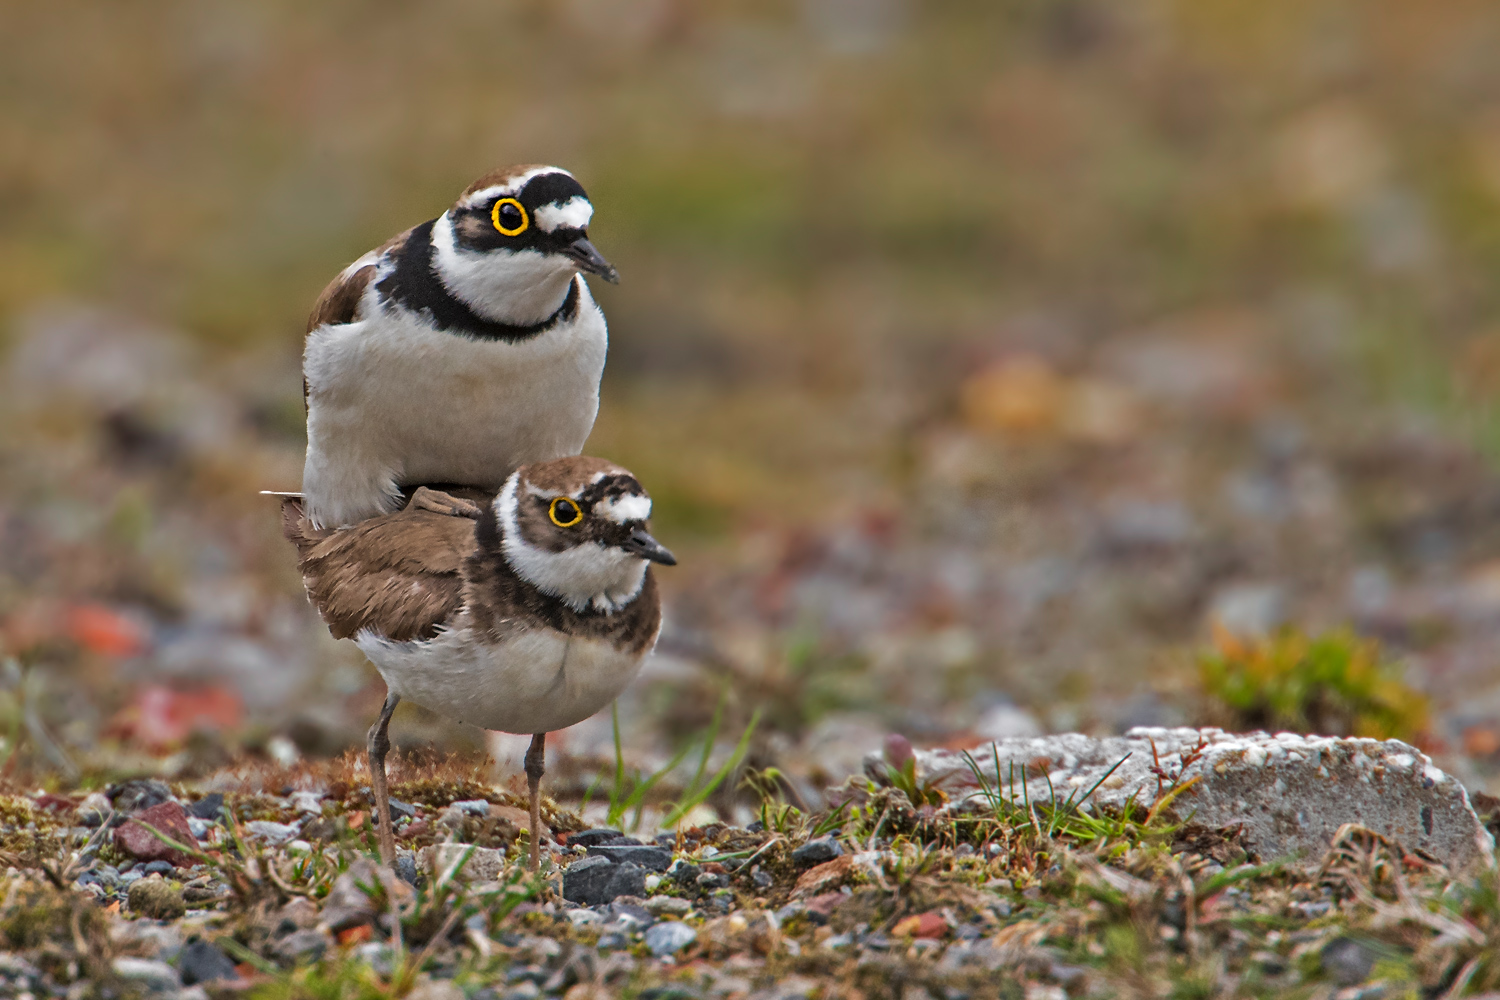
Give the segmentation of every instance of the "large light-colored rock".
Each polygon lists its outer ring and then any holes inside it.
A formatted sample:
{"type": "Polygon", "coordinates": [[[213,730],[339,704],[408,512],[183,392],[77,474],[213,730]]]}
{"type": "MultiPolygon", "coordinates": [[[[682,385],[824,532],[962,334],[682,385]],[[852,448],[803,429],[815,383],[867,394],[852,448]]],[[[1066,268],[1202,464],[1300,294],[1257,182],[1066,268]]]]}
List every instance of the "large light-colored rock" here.
{"type": "MultiPolygon", "coordinates": [[[[1077,734],[997,741],[968,751],[990,787],[1016,803],[1079,800],[1097,783],[1086,808],[1117,809],[1131,800],[1148,807],[1173,780],[1186,787],[1167,808],[1175,818],[1217,828],[1242,824],[1244,846],[1265,861],[1297,855],[1304,867],[1317,866],[1337,830],[1345,823],[1358,823],[1459,870],[1494,864],[1494,842],[1472,809],[1465,789],[1418,750],[1400,741],[1258,733],[1233,735],[1217,729],[1135,728],[1122,737],[1100,739],[1077,734]]],[[[944,790],[957,808],[982,809],[988,805],[971,766],[960,751],[916,751],[917,779],[944,790]]],[[[866,774],[886,784],[885,758],[878,751],[865,757],[866,774]]]]}
{"type": "Polygon", "coordinates": [[[451,843],[429,846],[420,853],[422,869],[435,877],[440,877],[450,869],[462,864],[462,869],[454,872],[454,877],[464,881],[493,881],[502,878],[506,865],[505,852],[494,849],[451,843]],[[466,853],[469,859],[464,860],[466,853]]]}

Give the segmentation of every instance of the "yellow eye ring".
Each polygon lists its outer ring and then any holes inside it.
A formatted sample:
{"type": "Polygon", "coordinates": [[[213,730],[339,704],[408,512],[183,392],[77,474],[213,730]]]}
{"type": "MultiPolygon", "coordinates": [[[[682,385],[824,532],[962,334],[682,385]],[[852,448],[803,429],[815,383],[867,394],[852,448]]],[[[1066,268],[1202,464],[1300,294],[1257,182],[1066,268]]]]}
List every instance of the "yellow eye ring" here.
{"type": "Polygon", "coordinates": [[[583,519],[583,513],[580,507],[573,501],[566,497],[559,497],[552,500],[548,508],[549,519],[559,527],[567,528],[577,526],[583,519]]]}
{"type": "Polygon", "coordinates": [[[515,236],[524,232],[529,227],[529,217],[525,208],[517,199],[508,197],[497,200],[492,208],[492,221],[495,228],[505,236],[515,236]],[[513,206],[521,213],[521,220],[518,226],[514,228],[506,228],[502,223],[500,217],[501,208],[507,205],[513,206]]]}

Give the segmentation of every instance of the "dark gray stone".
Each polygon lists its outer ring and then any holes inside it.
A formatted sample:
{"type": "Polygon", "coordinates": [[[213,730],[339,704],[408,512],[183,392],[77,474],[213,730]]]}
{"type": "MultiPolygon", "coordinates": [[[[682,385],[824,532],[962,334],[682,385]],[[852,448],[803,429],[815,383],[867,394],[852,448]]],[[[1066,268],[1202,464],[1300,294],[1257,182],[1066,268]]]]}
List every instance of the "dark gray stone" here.
{"type": "Polygon", "coordinates": [[[153,874],[170,875],[175,870],[173,865],[166,861],[162,860],[157,860],[146,863],[142,870],[147,875],[153,874]]]}
{"type": "Polygon", "coordinates": [[[395,860],[393,868],[397,876],[409,884],[415,887],[417,883],[418,873],[414,856],[407,854],[398,856],[395,860]]]}
{"type": "Polygon", "coordinates": [[[415,818],[417,810],[415,805],[391,798],[388,801],[393,819],[398,816],[403,816],[411,818],[415,818]]]}
{"type": "Polygon", "coordinates": [[[621,840],[625,838],[620,831],[607,828],[594,828],[569,834],[567,841],[568,846],[581,846],[588,848],[621,840]]]}
{"type": "Polygon", "coordinates": [[[701,867],[682,861],[680,861],[670,869],[669,874],[672,879],[679,884],[685,886],[696,884],[698,877],[701,873],[701,867]]]}
{"type": "Polygon", "coordinates": [[[610,913],[615,917],[617,922],[633,930],[641,929],[649,926],[655,922],[654,916],[642,906],[631,903],[615,902],[610,905],[610,913]]]}
{"type": "Polygon", "coordinates": [[[235,964],[220,948],[210,942],[194,937],[184,945],[179,957],[179,971],[183,984],[189,986],[199,983],[239,979],[235,964]]]}
{"type": "Polygon", "coordinates": [[[618,843],[606,843],[587,847],[589,856],[603,856],[617,863],[633,863],[652,871],[665,872],[673,861],[671,851],[652,845],[638,845],[618,843]]]}
{"type": "Polygon", "coordinates": [[[224,804],[224,797],[222,793],[214,792],[189,805],[187,810],[190,815],[199,819],[211,821],[217,821],[224,804]]]}
{"type": "Polygon", "coordinates": [[[823,838],[816,840],[810,841],[792,852],[792,860],[800,866],[810,867],[830,861],[844,853],[838,842],[830,838],[823,838]]]}
{"type": "Polygon", "coordinates": [[[646,869],[632,863],[616,864],[603,857],[592,856],[573,863],[563,872],[563,897],[568,901],[585,905],[599,905],[609,903],[620,895],[643,896],[645,892],[646,869]]]}
{"type": "Polygon", "coordinates": [[[117,812],[123,815],[130,814],[170,800],[172,796],[170,787],[165,783],[156,779],[134,779],[109,786],[104,793],[117,812]]]}

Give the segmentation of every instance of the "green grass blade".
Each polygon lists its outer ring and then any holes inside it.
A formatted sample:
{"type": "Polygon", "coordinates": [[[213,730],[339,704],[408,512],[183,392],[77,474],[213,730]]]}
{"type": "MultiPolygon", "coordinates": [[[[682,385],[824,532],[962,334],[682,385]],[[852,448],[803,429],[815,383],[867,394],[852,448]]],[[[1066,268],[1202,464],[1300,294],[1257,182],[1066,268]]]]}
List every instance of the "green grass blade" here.
{"type": "MultiPolygon", "coordinates": [[[[706,784],[689,792],[671,811],[663,822],[663,827],[672,827],[678,824],[685,815],[708,798],[726,778],[730,774],[737,768],[747,754],[751,737],[758,723],[761,714],[758,709],[753,715],[749,723],[729,758],[706,784]]],[[[711,741],[706,741],[705,760],[711,746],[711,741]]]]}

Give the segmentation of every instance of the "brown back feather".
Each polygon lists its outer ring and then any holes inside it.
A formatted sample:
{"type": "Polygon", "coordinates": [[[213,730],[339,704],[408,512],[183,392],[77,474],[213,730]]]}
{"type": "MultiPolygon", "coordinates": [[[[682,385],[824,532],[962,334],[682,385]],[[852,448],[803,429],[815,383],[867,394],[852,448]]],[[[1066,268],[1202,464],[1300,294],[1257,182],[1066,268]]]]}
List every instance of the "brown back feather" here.
{"type": "Polygon", "coordinates": [[[449,515],[414,506],[341,529],[317,530],[305,519],[299,500],[283,500],[283,531],[299,550],[299,567],[308,596],[335,638],[348,638],[365,629],[392,641],[430,638],[461,609],[463,601],[463,564],[475,548],[475,521],[470,517],[449,515]]]}

